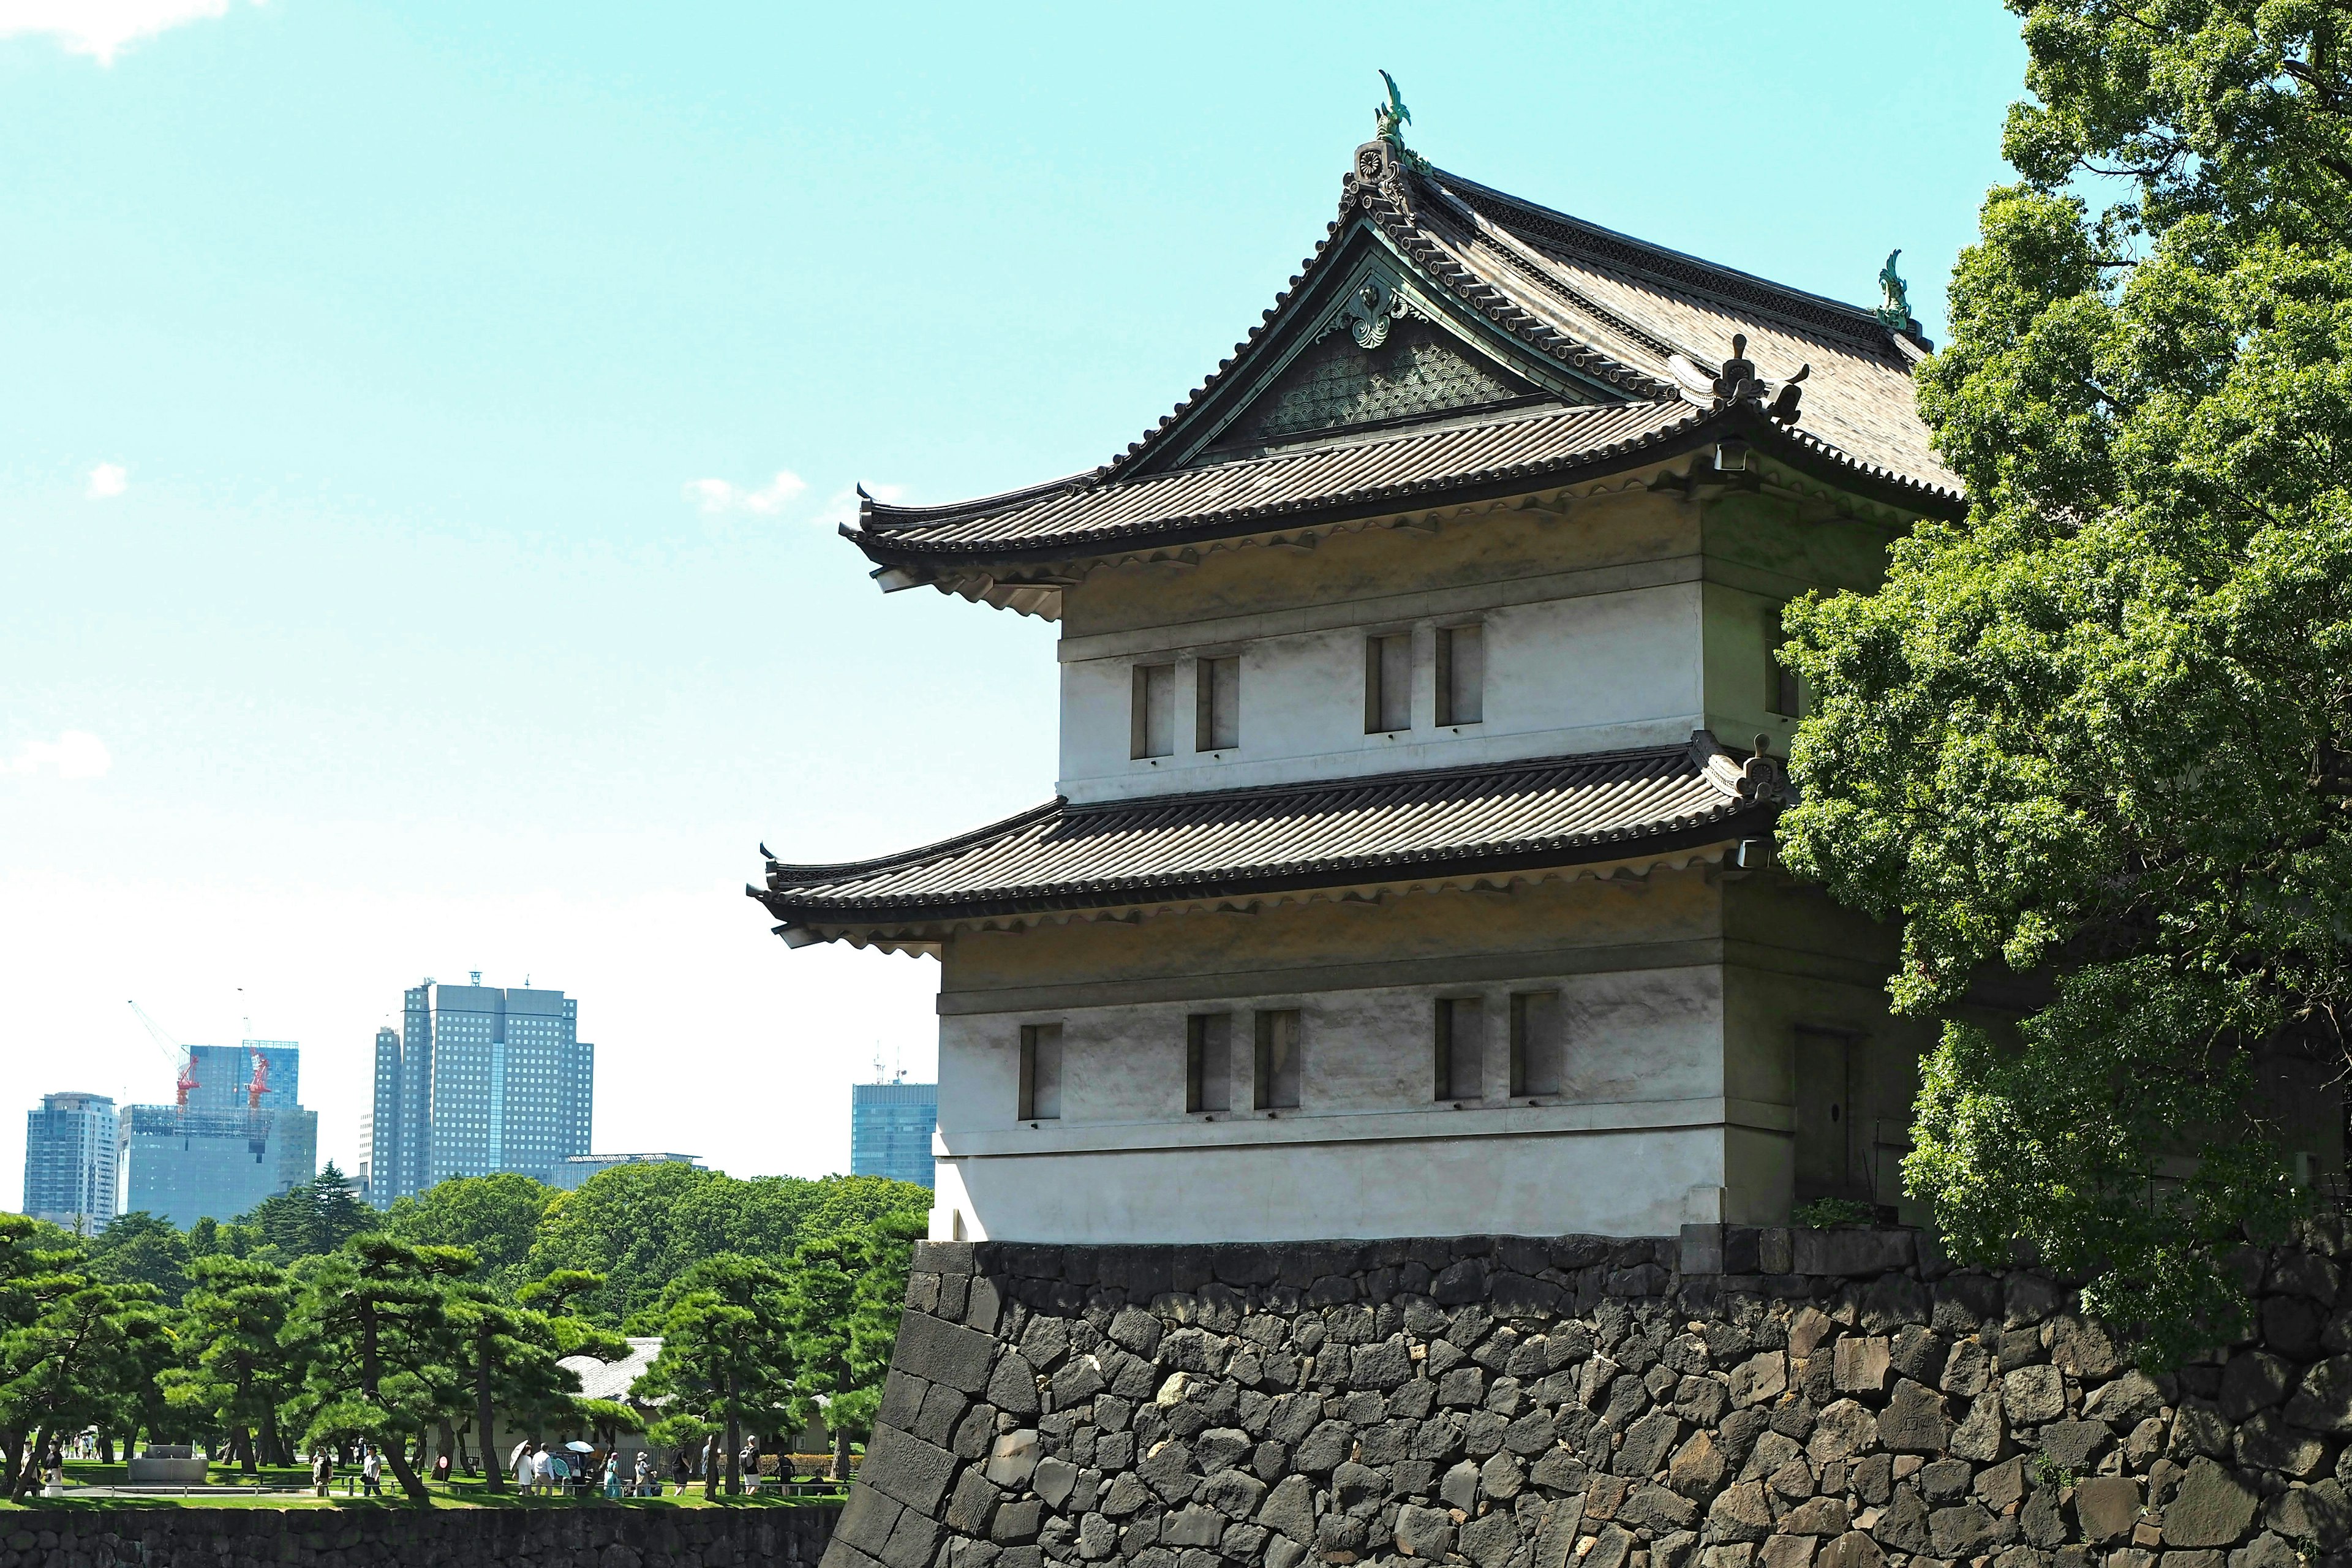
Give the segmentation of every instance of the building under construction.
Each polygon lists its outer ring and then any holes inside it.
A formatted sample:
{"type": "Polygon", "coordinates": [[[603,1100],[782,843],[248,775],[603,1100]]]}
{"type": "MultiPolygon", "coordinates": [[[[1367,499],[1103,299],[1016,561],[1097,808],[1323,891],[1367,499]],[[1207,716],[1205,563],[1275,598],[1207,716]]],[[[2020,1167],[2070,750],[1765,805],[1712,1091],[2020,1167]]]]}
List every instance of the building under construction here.
{"type": "Polygon", "coordinates": [[[185,1229],[204,1216],[226,1220],[245,1213],[270,1195],[310,1182],[316,1171],[317,1114],[299,1105],[299,1048],[294,1042],[247,1040],[236,1046],[188,1046],[173,1104],[127,1107],[121,1120],[122,1212],[149,1212],[185,1229]]]}

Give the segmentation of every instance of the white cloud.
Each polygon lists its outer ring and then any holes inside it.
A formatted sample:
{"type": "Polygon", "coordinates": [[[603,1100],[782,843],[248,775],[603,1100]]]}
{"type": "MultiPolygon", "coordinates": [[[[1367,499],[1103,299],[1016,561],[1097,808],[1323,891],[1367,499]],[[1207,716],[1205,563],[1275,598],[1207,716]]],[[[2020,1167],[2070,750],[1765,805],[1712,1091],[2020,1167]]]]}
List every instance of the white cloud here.
{"type": "Polygon", "coordinates": [[[705,514],[748,513],[761,515],[777,515],[807,489],[806,481],[788,470],[780,470],[767,485],[756,488],[743,488],[720,479],[702,479],[687,481],[683,491],[705,514]]]}
{"type": "Polygon", "coordinates": [[[110,754],[100,738],[87,731],[69,730],[61,732],[54,742],[36,741],[26,742],[13,760],[0,766],[0,772],[28,775],[51,768],[61,780],[101,777],[110,769],[110,754]]]}
{"type": "Polygon", "coordinates": [[[94,57],[101,66],[110,65],[123,46],[187,22],[222,16],[229,11],[232,0],[0,0],[0,37],[25,35],[53,36],[67,51],[94,57]]]}
{"type": "Polygon", "coordinates": [[[92,500],[102,500],[120,496],[126,491],[128,485],[128,470],[124,465],[110,463],[101,463],[92,468],[87,477],[86,498],[92,500]]]}

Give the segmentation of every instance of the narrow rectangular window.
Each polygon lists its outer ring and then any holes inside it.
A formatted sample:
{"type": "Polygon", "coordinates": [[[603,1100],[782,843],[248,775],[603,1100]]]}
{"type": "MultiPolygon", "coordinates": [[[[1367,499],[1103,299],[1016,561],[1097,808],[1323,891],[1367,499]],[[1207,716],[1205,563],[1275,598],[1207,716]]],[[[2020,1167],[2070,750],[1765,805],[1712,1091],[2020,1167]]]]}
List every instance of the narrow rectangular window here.
{"type": "Polygon", "coordinates": [[[1786,639],[1781,628],[1781,607],[1775,606],[1767,610],[1765,616],[1766,671],[1767,677],[1766,710],[1775,715],[1792,718],[1801,717],[1802,690],[1797,672],[1784,662],[1780,653],[1786,639]]]}
{"type": "Polygon", "coordinates": [[[1131,718],[1131,756],[1138,759],[1171,755],[1174,749],[1174,667],[1171,665],[1136,666],[1133,671],[1131,718]]]}
{"type": "Polygon", "coordinates": [[[1225,1014],[1190,1015],[1187,1021],[1187,1061],[1186,1110],[1191,1112],[1223,1111],[1229,1109],[1231,1079],[1230,1016],[1225,1014]]]}
{"type": "Polygon", "coordinates": [[[1239,695],[1240,658],[1234,657],[1199,659],[1196,671],[1196,731],[1194,749],[1200,752],[1223,751],[1239,746],[1239,695]]]}
{"type": "Polygon", "coordinates": [[[1063,1061],[1062,1026],[1058,1024],[1022,1026],[1020,1040],[1019,1120],[1029,1121],[1060,1118],[1062,1107],[1063,1061]]]}
{"type": "Polygon", "coordinates": [[[1556,1094],[1560,1091],[1563,1049],[1559,997],[1558,992],[1514,993],[1510,1002],[1510,1092],[1514,1097],[1556,1094]]]}
{"type": "Polygon", "coordinates": [[[1255,1013],[1255,1106],[1260,1110],[1297,1108],[1300,1102],[1300,1064],[1299,1014],[1295,1010],[1274,1010],[1255,1013]]]}
{"type": "Polygon", "coordinates": [[[1440,998],[1436,1005],[1434,1099],[1442,1102],[1476,1102],[1484,1100],[1484,1024],[1482,1002],[1476,998],[1440,998]]]}
{"type": "Polygon", "coordinates": [[[1398,633],[1368,637],[1366,645],[1365,706],[1367,733],[1391,732],[1410,730],[1412,723],[1412,638],[1409,633],[1398,633]]]}
{"type": "Polygon", "coordinates": [[[1446,727],[1483,722],[1483,691],[1484,664],[1482,627],[1475,624],[1440,629],[1437,634],[1435,686],[1439,707],[1436,722],[1446,727]]]}

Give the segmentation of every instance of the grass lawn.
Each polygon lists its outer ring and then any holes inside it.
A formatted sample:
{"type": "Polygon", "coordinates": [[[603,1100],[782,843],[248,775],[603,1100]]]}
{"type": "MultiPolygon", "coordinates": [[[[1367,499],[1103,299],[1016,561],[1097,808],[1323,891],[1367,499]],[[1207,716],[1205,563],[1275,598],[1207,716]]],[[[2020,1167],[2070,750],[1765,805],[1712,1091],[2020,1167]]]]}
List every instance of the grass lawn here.
{"type": "MultiPolygon", "coordinates": [[[[339,1472],[328,1499],[319,1499],[310,1491],[309,1471],[304,1467],[262,1467],[258,1476],[247,1476],[235,1465],[216,1464],[210,1468],[211,1486],[202,1492],[98,1497],[70,1495],[79,1488],[118,1486],[127,1483],[126,1465],[68,1460],[65,1466],[69,1495],[60,1499],[28,1498],[22,1505],[0,1500],[0,1510],[15,1511],[216,1507],[356,1510],[410,1508],[387,1472],[384,1497],[370,1498],[344,1493],[356,1471],[339,1472]],[[299,1490],[261,1489],[257,1481],[271,1488],[299,1487],[299,1490]]],[[[698,1483],[650,1499],[520,1497],[511,1490],[491,1493],[482,1480],[458,1479],[446,1483],[428,1482],[429,1506],[446,1508],[561,1509],[622,1508],[656,1510],[684,1508],[776,1508],[829,1506],[841,1500],[837,1496],[796,1497],[768,1490],[758,1495],[705,1500],[698,1483]]]]}

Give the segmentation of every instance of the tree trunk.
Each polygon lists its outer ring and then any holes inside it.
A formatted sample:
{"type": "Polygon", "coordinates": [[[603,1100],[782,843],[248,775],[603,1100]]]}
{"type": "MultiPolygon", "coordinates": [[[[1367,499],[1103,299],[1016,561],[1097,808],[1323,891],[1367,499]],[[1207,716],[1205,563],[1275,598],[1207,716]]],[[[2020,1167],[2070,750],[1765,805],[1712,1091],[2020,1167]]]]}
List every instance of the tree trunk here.
{"type": "Polygon", "coordinates": [[[114,1447],[110,1430],[101,1430],[99,1440],[99,1456],[100,1464],[112,1465],[115,1461],[114,1447]]]}
{"type": "Polygon", "coordinates": [[[257,1475],[257,1465],[253,1438],[249,1428],[241,1424],[231,1428],[230,1446],[232,1458],[240,1463],[243,1472],[247,1475],[257,1475]]]}
{"type": "Polygon", "coordinates": [[[494,1461],[495,1433],[488,1358],[486,1351],[478,1353],[476,1386],[476,1421],[478,1441],[485,1458],[488,1490],[502,1493],[505,1489],[504,1468],[494,1461]]]}
{"type": "Polygon", "coordinates": [[[407,1455],[408,1441],[404,1437],[384,1447],[384,1457],[410,1501],[422,1505],[430,1503],[429,1495],[422,1479],[410,1463],[407,1455]]]}
{"type": "Polygon", "coordinates": [[[832,1435],[833,1458],[831,1471],[832,1479],[838,1481],[847,1481],[850,1478],[850,1440],[845,1431],[836,1429],[832,1435]]]}
{"type": "Polygon", "coordinates": [[[740,1415],[730,1415],[727,1424],[727,1452],[725,1457],[727,1494],[731,1497],[741,1494],[740,1448],[741,1430],[740,1415]]]}
{"type": "Polygon", "coordinates": [[[0,1431],[0,1495],[13,1495],[23,1450],[23,1434],[13,1429],[0,1431]]]}
{"type": "Polygon", "coordinates": [[[33,1490],[41,1474],[51,1436],[50,1432],[46,1425],[37,1432],[17,1476],[16,1485],[10,1495],[15,1501],[22,1502],[33,1490]]]}
{"type": "Polygon", "coordinates": [[[277,1426],[275,1406],[265,1405],[258,1436],[263,1463],[281,1466],[292,1462],[277,1426]]]}

